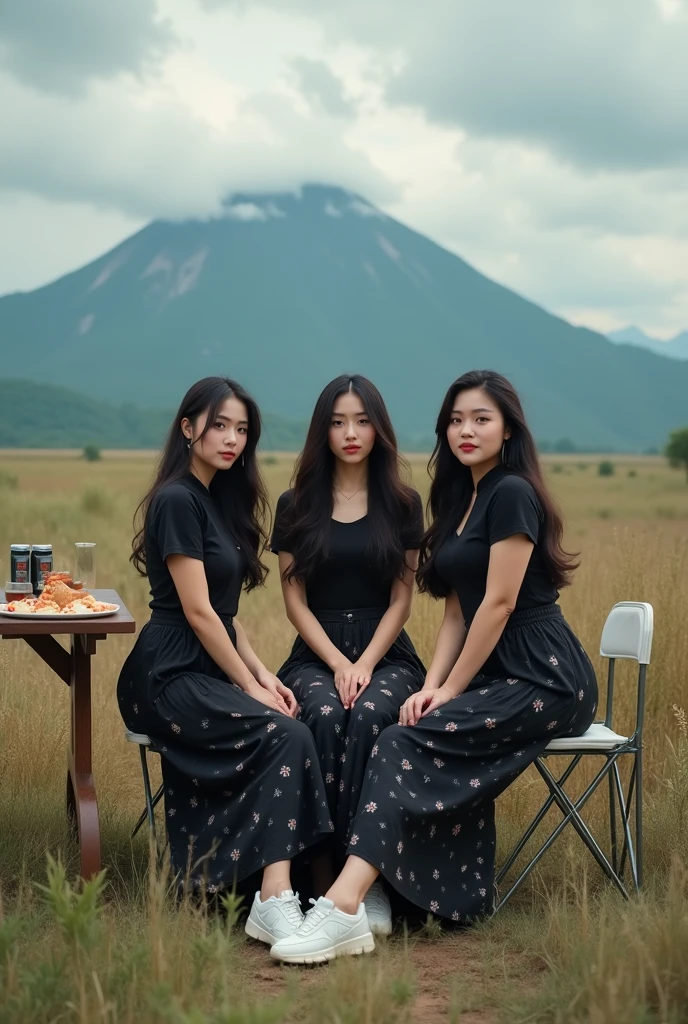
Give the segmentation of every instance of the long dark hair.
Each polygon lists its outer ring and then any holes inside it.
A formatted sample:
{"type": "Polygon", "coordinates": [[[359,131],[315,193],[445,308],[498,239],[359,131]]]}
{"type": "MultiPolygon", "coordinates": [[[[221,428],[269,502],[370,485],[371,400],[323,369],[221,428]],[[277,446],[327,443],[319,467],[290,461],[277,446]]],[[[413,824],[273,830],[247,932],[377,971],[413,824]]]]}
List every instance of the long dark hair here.
{"type": "Polygon", "coordinates": [[[208,489],[220,506],[224,517],[246,556],[245,586],[247,591],[264,582],[268,569],[259,559],[266,542],[265,523],[269,513],[266,490],[257,464],[256,451],[261,432],[261,416],[256,402],[238,383],[227,377],[206,377],[192,385],[182,400],[168,433],[153,483],[137,509],[134,518],[135,533],[130,560],[142,577],[147,575],[145,539],[146,522],[152,502],[164,486],[185,476],[190,471],[191,451],[181,428],[181,421],[187,417],[194,426],[200,414],[207,413],[205,427],[197,439],[201,439],[212,427],[224,402],[229,398],[235,398],[245,404],[248,419],[247,439],[241,460],[228,471],[217,471],[208,489]]]}
{"type": "Polygon", "coordinates": [[[544,511],[544,529],[539,544],[544,563],[556,587],[560,588],[570,583],[572,574],[578,566],[574,556],[562,548],[563,525],[562,518],[544,482],[535,443],[527,424],[519,396],[510,382],[493,370],[473,370],[464,374],[451,385],[443,401],[435,428],[437,439],[428,467],[432,480],[428,503],[430,526],[425,535],[421,546],[417,578],[420,590],[436,597],[446,597],[451,590],[435,571],[435,556],[439,547],[462,520],[469,507],[474,487],[470,467],[462,465],[451,450],[446,436],[457,393],[480,387],[497,404],[510,435],[503,448],[503,463],[510,471],[523,477],[531,484],[544,511]]]}
{"type": "Polygon", "coordinates": [[[367,416],[377,433],[368,461],[368,516],[370,524],[370,556],[385,578],[401,578],[406,570],[405,553],[400,529],[413,513],[414,491],[401,478],[410,476],[408,465],[399,455],[395,433],[382,396],[373,383],[362,375],[340,375],[328,384],[317,399],[303,450],[298,458],[292,479],[293,495],[286,512],[285,547],[293,556],[293,561],[284,574],[284,579],[306,578],[327,557],[329,525],[333,509],[333,478],[336,457],[330,449],[328,438],[335,402],[343,393],[352,392],[361,399],[367,416]]]}

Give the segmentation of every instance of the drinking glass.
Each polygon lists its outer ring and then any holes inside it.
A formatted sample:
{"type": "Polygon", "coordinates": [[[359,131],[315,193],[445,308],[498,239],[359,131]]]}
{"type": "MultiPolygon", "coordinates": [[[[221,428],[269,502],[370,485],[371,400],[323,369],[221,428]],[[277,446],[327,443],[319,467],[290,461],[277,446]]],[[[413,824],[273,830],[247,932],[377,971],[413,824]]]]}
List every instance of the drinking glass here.
{"type": "Polygon", "coordinates": [[[94,588],[96,583],[95,552],[96,544],[91,542],[77,542],[75,545],[75,570],[74,579],[81,581],[83,588],[89,590],[94,588]]]}

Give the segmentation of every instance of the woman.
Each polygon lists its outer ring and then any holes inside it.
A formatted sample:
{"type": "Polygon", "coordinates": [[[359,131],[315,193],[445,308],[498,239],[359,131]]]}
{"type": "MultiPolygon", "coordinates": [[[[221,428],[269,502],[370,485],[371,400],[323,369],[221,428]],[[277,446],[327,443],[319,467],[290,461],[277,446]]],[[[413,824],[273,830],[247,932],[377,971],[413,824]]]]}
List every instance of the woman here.
{"type": "Polygon", "coordinates": [[[246,927],[249,935],[269,943],[292,931],[303,916],[290,884],[290,858],[332,829],[310,731],[294,719],[296,704],[292,694],[267,670],[253,650],[236,616],[242,584],[249,590],[263,582],[266,571],[258,556],[263,543],[261,520],[267,507],[255,453],[260,434],[260,414],[254,401],[237,383],[224,377],[208,377],[194,384],[185,396],[169,432],[155,481],[142,503],[143,523],[133,542],[132,564],[150,581],[152,613],[122,669],[117,687],[120,710],[128,728],[149,734],[162,759],[167,829],[174,868],[211,894],[263,868],[262,890],[256,894],[246,927]]]}
{"type": "Polygon", "coordinates": [[[374,747],[353,828],[346,865],[325,899],[319,900],[295,935],[277,942],[271,955],[290,962],[303,962],[372,949],[373,941],[360,897],[380,872],[404,897],[426,910],[455,921],[469,921],[491,911],[495,848],[494,799],[558,736],[584,733],[593,720],[598,695],[593,667],[555,602],[577,566],[561,546],[562,522],[543,481],[535,446],[518,397],[508,380],[493,371],[471,371],[450,387],[437,420],[430,505],[433,520],[421,546],[420,589],[445,600],[445,613],[424,687],[403,704],[398,724],[386,730],[374,747]]]}
{"type": "MultiPolygon", "coordinates": [[[[300,716],[314,735],[335,832],[333,851],[318,861],[321,893],[333,879],[332,858],[341,866],[369,755],[381,730],[398,719],[400,705],[422,685],[424,669],[403,627],[410,614],[417,554],[423,531],[421,502],[417,492],[401,482],[396,439],[383,399],[371,381],[358,375],[339,377],[326,386],[317,401],[303,451],[296,466],[293,489],[284,493],[278,502],[272,546],[279,558],[287,616],[299,633],[290,657],[277,674],[301,704],[300,716]]],[[[391,932],[390,904],[379,884],[365,898],[376,931],[391,932]]]]}

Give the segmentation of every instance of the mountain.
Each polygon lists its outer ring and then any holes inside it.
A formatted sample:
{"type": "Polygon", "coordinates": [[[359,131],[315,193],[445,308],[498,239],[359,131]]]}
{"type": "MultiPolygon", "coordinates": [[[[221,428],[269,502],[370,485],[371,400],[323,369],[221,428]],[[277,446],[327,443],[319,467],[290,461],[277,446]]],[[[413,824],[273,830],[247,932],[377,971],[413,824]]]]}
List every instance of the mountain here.
{"type": "Polygon", "coordinates": [[[537,438],[570,438],[580,446],[634,451],[663,443],[669,431],[687,421],[688,367],[637,347],[617,345],[591,330],[575,327],[481,275],[465,261],[384,214],[359,197],[339,189],[309,185],[298,194],[231,197],[222,217],[206,221],[154,222],[96,261],[36,291],[0,298],[0,363],[3,375],[62,385],[110,402],[174,408],[189,383],[209,373],[231,374],[254,392],[262,407],[291,420],[307,420],[321,386],[340,372],[361,372],[371,377],[382,390],[400,434],[415,442],[431,436],[439,404],[451,380],[471,367],[492,367],[509,376],[521,391],[537,438]]]}
{"type": "Polygon", "coordinates": [[[675,359],[688,359],[688,330],[677,334],[674,338],[664,341],[652,337],[636,326],[630,326],[610,333],[608,337],[614,342],[634,345],[646,348],[656,353],[675,359]]]}
{"type": "MultiPolygon", "coordinates": [[[[66,388],[24,380],[0,379],[0,446],[16,448],[81,448],[89,444],[105,448],[136,449],[159,448],[177,410],[145,409],[129,404],[118,406],[82,395],[66,388]]],[[[302,445],[307,425],[303,422],[294,422],[265,413],[261,447],[266,450],[298,450],[302,445]]]]}
{"type": "Polygon", "coordinates": [[[611,340],[616,342],[636,345],[652,349],[658,344],[657,340],[648,335],[641,329],[634,325],[630,325],[626,327],[612,332],[607,335],[611,340]]]}

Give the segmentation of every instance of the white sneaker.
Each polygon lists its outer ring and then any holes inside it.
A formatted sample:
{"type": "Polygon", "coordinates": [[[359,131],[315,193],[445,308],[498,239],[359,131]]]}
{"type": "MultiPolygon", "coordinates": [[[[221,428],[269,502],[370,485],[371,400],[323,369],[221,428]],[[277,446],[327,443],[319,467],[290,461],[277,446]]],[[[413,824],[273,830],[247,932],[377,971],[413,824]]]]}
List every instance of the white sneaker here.
{"type": "Polygon", "coordinates": [[[271,957],[287,963],[300,964],[321,963],[342,955],[354,955],[373,951],[375,944],[368,922],[364,904],[360,904],[356,915],[347,914],[337,908],[332,901],[322,896],[317,901],[310,899],[313,906],[307,913],[301,925],[294,934],[275,943],[270,951],[271,957]]]}
{"type": "Polygon", "coordinates": [[[371,932],[375,935],[388,936],[392,931],[392,918],[390,901],[380,880],[376,880],[370,887],[364,898],[364,905],[371,932]]]}
{"type": "Polygon", "coordinates": [[[245,926],[245,933],[255,939],[271,946],[280,939],[293,935],[304,919],[298,897],[292,890],[284,890],[279,897],[272,896],[264,902],[260,900],[260,893],[256,892],[249,916],[245,926]]]}

